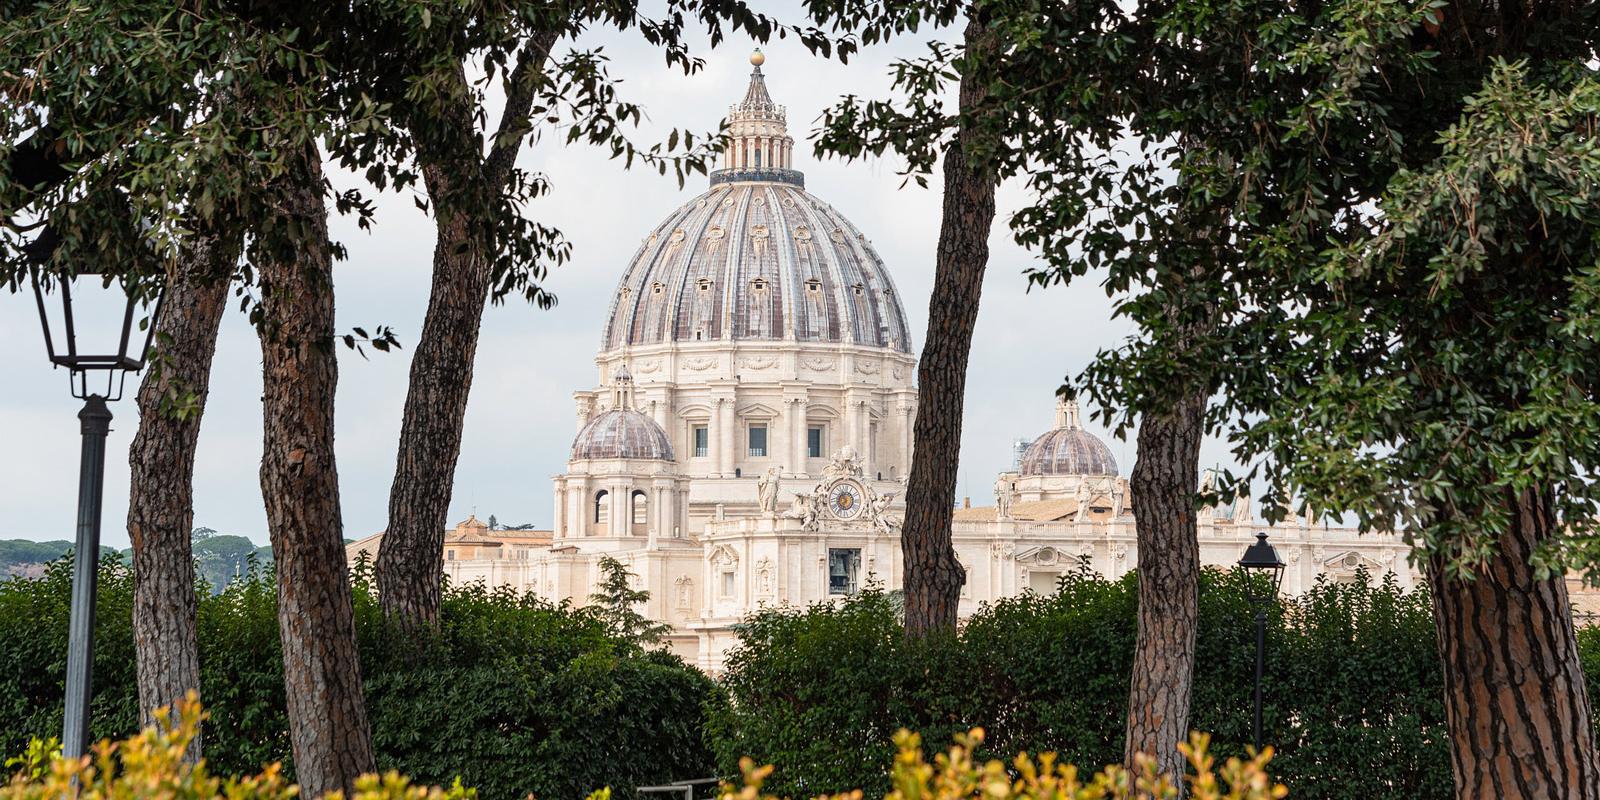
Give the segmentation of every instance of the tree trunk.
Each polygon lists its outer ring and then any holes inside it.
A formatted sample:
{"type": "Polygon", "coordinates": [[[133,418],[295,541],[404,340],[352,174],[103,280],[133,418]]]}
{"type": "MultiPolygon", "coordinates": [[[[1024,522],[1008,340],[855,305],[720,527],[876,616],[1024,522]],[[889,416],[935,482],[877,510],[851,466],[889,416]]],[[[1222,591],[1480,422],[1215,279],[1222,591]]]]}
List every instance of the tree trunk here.
{"type": "Polygon", "coordinates": [[[444,536],[483,313],[494,271],[490,256],[495,248],[487,216],[496,212],[495,200],[511,179],[522,136],[509,133],[520,129],[529,113],[538,79],[560,31],[551,29],[529,37],[518,55],[494,145],[486,157],[477,136],[465,70],[458,64],[453,76],[460,102],[443,112],[458,135],[432,141],[419,154],[428,191],[435,208],[437,234],[429,308],[412,362],[386,530],[380,544],[375,573],[385,616],[408,627],[434,624],[440,613],[444,536]]]}
{"type": "Polygon", "coordinates": [[[1498,551],[1479,567],[1471,580],[1449,579],[1444,568],[1448,554],[1438,553],[1430,558],[1428,574],[1445,677],[1445,696],[1456,796],[1465,800],[1516,797],[1600,799],[1600,766],[1593,739],[1592,717],[1563,575],[1539,579],[1529,561],[1537,546],[1560,534],[1549,496],[1530,489],[1519,494],[1507,492],[1510,528],[1500,539],[1498,551]]]}
{"type": "Polygon", "coordinates": [[[1199,559],[1194,499],[1198,480],[1198,462],[1206,394],[1192,391],[1165,413],[1144,415],[1137,437],[1137,461],[1131,476],[1132,504],[1137,526],[1138,625],[1130,691],[1125,744],[1125,764],[1132,765],[1137,752],[1154,755],[1158,768],[1180,785],[1186,762],[1176,747],[1187,738],[1197,625],[1199,559]]]}
{"type": "Polygon", "coordinates": [[[384,614],[406,626],[436,623],[440,609],[444,535],[481,324],[491,276],[489,260],[482,255],[483,243],[473,236],[469,218],[439,200],[463,190],[453,185],[452,170],[425,165],[423,173],[439,219],[429,308],[412,362],[395,475],[391,491],[387,530],[380,543],[376,572],[384,614]]]}
{"type": "MultiPolygon", "coordinates": [[[[142,725],[154,725],[153,709],[174,704],[200,687],[196,627],[195,569],[192,554],[194,460],[220,322],[225,309],[229,280],[238,252],[238,244],[210,236],[199,241],[167,286],[158,330],[164,337],[161,364],[148,372],[137,397],[141,423],[128,453],[131,471],[127,525],[133,550],[135,651],[142,725]],[[194,401],[180,414],[162,402],[174,394],[193,393],[194,401]]],[[[187,754],[192,761],[200,757],[201,741],[197,736],[187,754]]]]}
{"type": "MultiPolygon", "coordinates": [[[[954,631],[957,621],[959,594],[966,577],[952,545],[951,523],[958,472],[967,368],[984,275],[989,255],[988,240],[995,215],[995,178],[990,170],[973,164],[971,158],[975,135],[963,125],[956,142],[945,151],[943,208],[934,287],[930,298],[928,330],[919,365],[919,406],[914,428],[914,458],[908,481],[906,516],[902,527],[906,635],[919,638],[935,631],[954,631]]],[[[964,114],[973,112],[985,98],[984,83],[969,76],[962,79],[958,101],[964,114]]],[[[970,19],[964,36],[969,53],[981,50],[988,36],[979,21],[970,19]]]]}
{"type": "Polygon", "coordinates": [[[337,364],[333,335],[334,302],[322,172],[317,148],[309,144],[291,156],[286,175],[267,188],[272,204],[268,234],[257,261],[263,313],[260,329],[264,368],[263,405],[264,450],[260,474],[277,575],[278,614],[295,772],[307,798],[335,790],[351,790],[355,778],[376,768],[362,690],[351,595],[344,554],[339,489],[334,447],[334,410],[337,364]]]}

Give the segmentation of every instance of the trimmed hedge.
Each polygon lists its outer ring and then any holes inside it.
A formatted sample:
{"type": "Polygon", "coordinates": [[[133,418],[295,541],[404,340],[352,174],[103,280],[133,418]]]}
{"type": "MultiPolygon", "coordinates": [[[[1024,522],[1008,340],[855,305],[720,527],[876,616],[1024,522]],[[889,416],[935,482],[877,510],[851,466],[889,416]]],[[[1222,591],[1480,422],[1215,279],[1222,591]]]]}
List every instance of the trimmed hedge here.
{"type": "MultiPolygon", "coordinates": [[[[1019,751],[1059,751],[1063,760],[1089,768],[1120,762],[1132,650],[1136,631],[1136,584],[1132,575],[1113,583],[1081,571],[1064,578],[1056,595],[1007,598],[973,617],[958,635],[914,644],[904,641],[892,597],[869,591],[840,605],[761,613],[748,621],[723,681],[730,697],[712,713],[707,735],[724,775],[735,772],[741,754],[778,766],[767,786],[781,796],[813,796],[859,786],[873,794],[887,787],[882,765],[893,751],[892,736],[900,726],[920,731],[932,746],[942,748],[966,728],[984,727],[986,756],[1005,758],[1019,751]]],[[[1272,771],[1300,797],[1445,798],[1451,795],[1451,775],[1445,739],[1442,681],[1427,596],[1364,580],[1354,585],[1325,584],[1276,608],[1269,619],[1265,715],[1266,738],[1278,748],[1272,771]]],[[[1210,570],[1202,578],[1191,728],[1213,733],[1218,756],[1240,755],[1249,740],[1254,661],[1253,613],[1238,575],[1210,570]]]]}
{"type": "MultiPolygon", "coordinates": [[[[603,620],[589,611],[477,585],[447,589],[438,639],[420,648],[388,633],[365,570],[356,570],[355,603],[366,694],[380,770],[398,770],[420,783],[449,785],[456,777],[486,798],[579,797],[607,785],[620,797],[631,797],[636,786],[711,775],[714,766],[702,739],[704,712],[718,692],[711,680],[669,653],[649,651],[609,633],[603,620]]],[[[199,598],[202,698],[211,717],[204,730],[205,753],[213,774],[251,774],[279,760],[292,778],[273,577],[258,569],[217,595],[199,598]]],[[[71,565],[57,561],[41,579],[0,582],[0,663],[22,665],[0,675],[0,753],[18,753],[34,738],[60,735],[71,565]]],[[[96,737],[124,738],[137,730],[138,710],[131,621],[132,579],[127,567],[112,558],[101,562],[91,729],[96,737]]]]}

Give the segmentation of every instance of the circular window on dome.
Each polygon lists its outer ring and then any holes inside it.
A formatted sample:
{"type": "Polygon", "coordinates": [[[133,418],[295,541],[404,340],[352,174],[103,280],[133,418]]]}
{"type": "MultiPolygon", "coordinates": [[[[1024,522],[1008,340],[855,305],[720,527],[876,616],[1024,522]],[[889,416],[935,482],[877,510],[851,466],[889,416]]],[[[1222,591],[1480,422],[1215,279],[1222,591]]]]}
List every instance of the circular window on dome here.
{"type": "Polygon", "coordinates": [[[656,296],[664,294],[664,284],[658,281],[651,284],[651,294],[656,296]]]}
{"type": "Polygon", "coordinates": [[[725,230],[720,226],[713,225],[708,230],[705,237],[710,240],[719,240],[725,237],[725,230]]]}
{"type": "Polygon", "coordinates": [[[810,241],[812,237],[810,230],[805,226],[799,226],[795,229],[794,238],[800,241],[810,241]]]}

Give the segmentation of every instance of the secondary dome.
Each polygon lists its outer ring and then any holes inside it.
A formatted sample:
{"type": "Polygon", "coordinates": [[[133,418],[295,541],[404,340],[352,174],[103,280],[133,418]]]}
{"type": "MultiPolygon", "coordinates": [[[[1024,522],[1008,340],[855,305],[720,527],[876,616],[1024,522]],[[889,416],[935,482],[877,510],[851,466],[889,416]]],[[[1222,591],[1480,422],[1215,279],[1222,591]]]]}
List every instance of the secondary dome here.
{"type": "Polygon", "coordinates": [[[615,373],[611,387],[613,407],[592,416],[576,435],[572,448],[571,457],[573,461],[584,460],[625,459],[675,461],[674,453],[668,435],[652,418],[633,409],[633,386],[631,373],[623,366],[615,373]]]}
{"type": "Polygon", "coordinates": [[[629,409],[613,409],[601,412],[589,420],[576,436],[572,448],[571,460],[628,459],[674,461],[674,453],[666,434],[656,422],[645,414],[629,409]]]}
{"type": "Polygon", "coordinates": [[[1023,452],[1019,467],[1021,475],[1118,475],[1117,464],[1109,448],[1102,440],[1081,428],[1077,403],[1069,401],[1058,402],[1056,427],[1032,442],[1023,452]]]}
{"type": "Polygon", "coordinates": [[[743,101],[733,106],[729,116],[730,141],[720,168],[711,174],[711,189],[681,206],[652,231],[627,267],[613,299],[601,349],[608,351],[628,346],[719,340],[784,340],[876,346],[911,352],[904,310],[883,262],[863,234],[837,211],[804,190],[803,175],[791,168],[792,140],[787,134],[785,110],[771,101],[758,63],[743,101]]]}

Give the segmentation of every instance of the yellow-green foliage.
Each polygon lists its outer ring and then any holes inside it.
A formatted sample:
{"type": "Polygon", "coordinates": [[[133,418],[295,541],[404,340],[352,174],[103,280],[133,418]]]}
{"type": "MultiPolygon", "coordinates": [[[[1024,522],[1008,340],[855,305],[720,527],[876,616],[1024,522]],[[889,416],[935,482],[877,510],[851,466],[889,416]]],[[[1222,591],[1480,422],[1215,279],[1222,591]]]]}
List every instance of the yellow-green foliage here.
{"type": "MultiPolygon", "coordinates": [[[[1179,794],[1167,776],[1158,776],[1152,759],[1140,756],[1133,771],[1114,765],[1084,780],[1074,765],[1057,763],[1055,753],[1043,753],[1036,759],[1023,752],[1015,758],[1010,770],[997,759],[978,764],[971,753],[983,740],[982,728],[955,737],[955,743],[930,764],[925,760],[919,735],[902,730],[894,737],[898,750],[891,772],[891,790],[884,800],[1167,800],[1179,794]]],[[[1192,771],[1184,777],[1191,800],[1276,800],[1287,795],[1286,787],[1272,782],[1265,768],[1272,755],[1271,747],[1249,760],[1230,758],[1219,768],[1208,753],[1209,737],[1195,733],[1187,744],[1179,745],[1192,771]]],[[[718,800],[779,800],[760,791],[773,766],[757,766],[748,757],[741,761],[745,784],[739,790],[725,784],[718,800]]],[[[857,790],[817,800],[861,800],[862,792],[857,790]]]]}
{"type": "MultiPolygon", "coordinates": [[[[122,742],[101,741],[90,756],[68,760],[49,742],[34,741],[26,754],[5,763],[16,772],[0,790],[0,800],[296,800],[301,792],[274,763],[256,775],[222,778],[210,774],[204,761],[190,765],[182,759],[205,716],[194,693],[179,705],[175,720],[166,708],[157,711],[157,724],[122,742]]],[[[971,755],[983,738],[982,728],[955,737],[955,743],[930,764],[924,758],[919,735],[902,730],[894,737],[898,751],[891,769],[891,790],[884,800],[1170,800],[1179,794],[1166,776],[1157,776],[1152,760],[1141,757],[1132,771],[1114,765],[1084,780],[1073,765],[1057,763],[1056,754],[1018,755],[1009,770],[998,759],[980,763],[971,755]]],[[[1276,800],[1287,795],[1285,787],[1272,782],[1264,768],[1272,756],[1270,748],[1250,760],[1229,759],[1219,768],[1208,753],[1209,737],[1195,733],[1181,748],[1192,770],[1185,776],[1191,800],[1276,800]]],[[[451,788],[413,786],[407,778],[394,772],[358,778],[351,800],[477,800],[477,793],[456,781],[451,788]]],[[[742,759],[743,788],[724,785],[717,800],[779,800],[760,790],[773,768],[742,759]]],[[[863,792],[857,790],[816,800],[862,800],[863,792]]],[[[586,800],[612,800],[609,787],[590,794],[586,800]]],[[[321,800],[343,800],[343,793],[333,791],[321,800]]]]}
{"type": "MultiPolygon", "coordinates": [[[[94,747],[91,755],[69,760],[45,743],[36,742],[25,756],[6,763],[17,770],[0,791],[0,800],[157,800],[292,800],[300,795],[299,787],[285,779],[276,763],[256,775],[222,778],[210,774],[204,762],[188,765],[182,758],[205,716],[193,692],[179,707],[175,720],[166,708],[157,711],[158,724],[120,742],[104,741],[94,747]]],[[[357,781],[352,800],[476,800],[476,792],[457,783],[449,789],[415,786],[396,772],[366,776],[357,781]]],[[[341,792],[328,794],[323,800],[344,800],[341,792]]]]}

